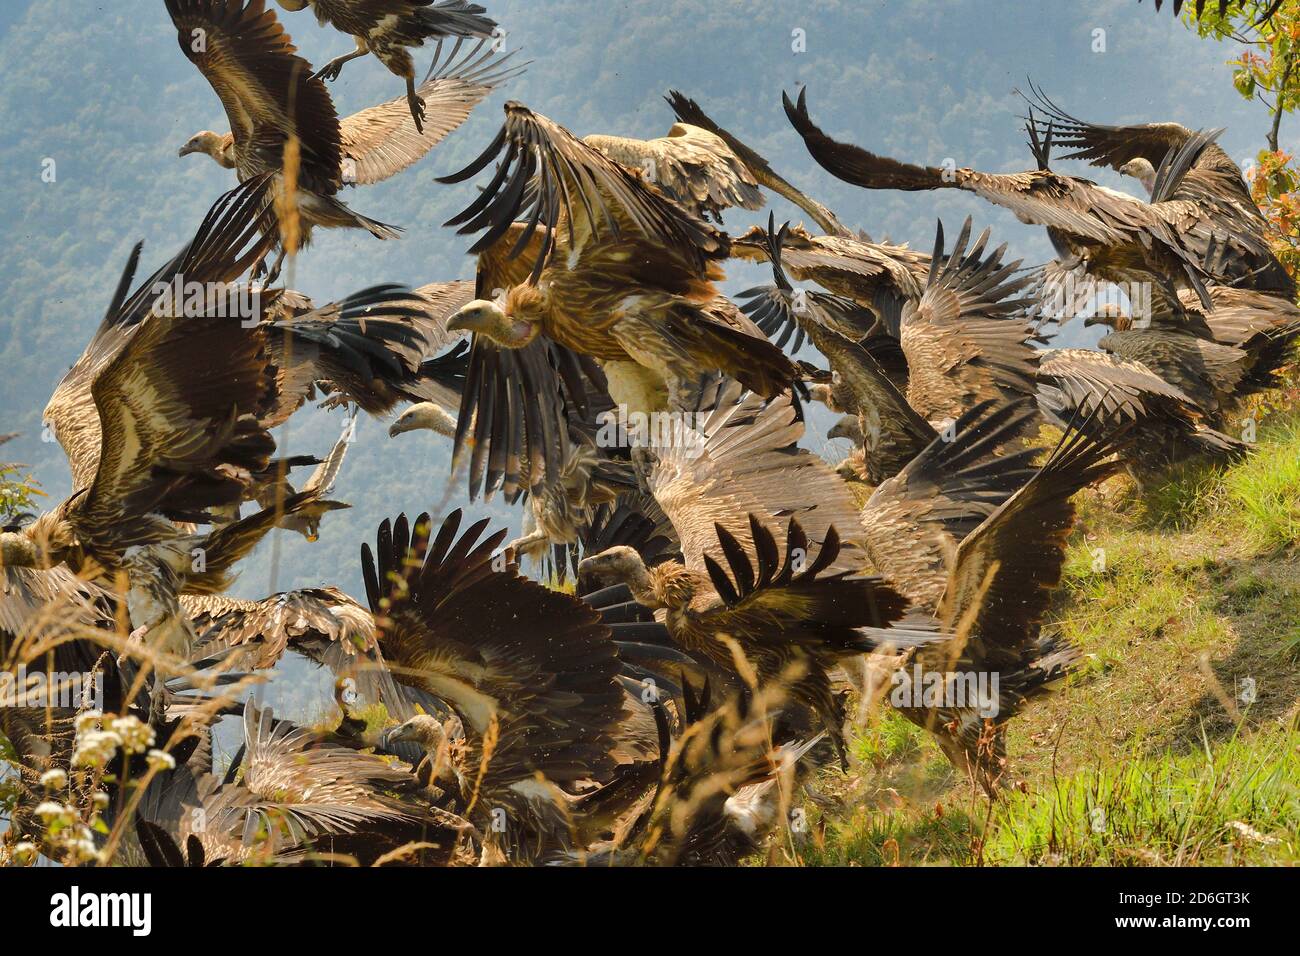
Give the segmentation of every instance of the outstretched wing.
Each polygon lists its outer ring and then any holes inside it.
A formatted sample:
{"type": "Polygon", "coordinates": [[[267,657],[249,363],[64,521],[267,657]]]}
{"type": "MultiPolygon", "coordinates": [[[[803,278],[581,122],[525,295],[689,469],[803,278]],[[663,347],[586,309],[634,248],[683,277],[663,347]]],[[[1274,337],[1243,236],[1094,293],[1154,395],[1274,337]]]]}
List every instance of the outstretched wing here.
{"type": "Polygon", "coordinates": [[[719,524],[714,528],[720,551],[730,570],[730,576],[718,560],[706,555],[703,562],[720,601],[700,616],[700,626],[716,633],[742,635],[778,653],[801,646],[838,655],[870,651],[887,642],[899,647],[931,641],[932,634],[907,630],[891,631],[890,626],[904,617],[910,602],[898,591],[879,578],[838,573],[824,574],[837,562],[840,541],[832,528],[819,548],[812,549],[797,520],[789,520],[783,559],[774,536],[756,516],[750,515],[747,537],[753,544],[748,548],[719,524]],[[749,557],[751,549],[757,559],[757,568],[749,557]]]}
{"type": "Polygon", "coordinates": [[[703,571],[705,555],[717,552],[715,525],[720,525],[749,548],[750,513],[769,521],[797,518],[808,538],[820,545],[834,526],[845,545],[844,567],[860,566],[860,555],[854,553],[861,536],[854,499],[846,484],[822,458],[797,445],[805,430],[801,412],[787,393],[767,402],[730,381],[710,386],[693,420],[684,421],[682,434],[654,450],[657,458],[649,479],[649,488],[676,530],[687,567],[703,571]]]}
{"type": "Polygon", "coordinates": [[[875,570],[905,593],[916,605],[933,612],[944,592],[954,547],[1033,476],[1035,449],[999,454],[1009,445],[1021,437],[1035,417],[1032,406],[1025,402],[996,405],[991,401],[978,404],[954,423],[952,435],[937,436],[895,475],[879,485],[862,510],[865,549],[875,570]]]}
{"type": "Polygon", "coordinates": [[[492,44],[482,39],[457,60],[465,40],[458,38],[443,60],[443,41],[439,41],[429,72],[417,92],[426,105],[422,133],[416,129],[406,96],[402,96],[343,118],[340,122],[343,182],[363,185],[385,180],[415,163],[465,121],[474,108],[497,88],[523,72],[525,65],[509,66],[513,51],[498,57],[492,44]]]}
{"type": "Polygon", "coordinates": [[[1005,245],[986,255],[984,251],[989,235],[987,228],[967,251],[972,224],[968,217],[950,255],[945,258],[942,222],[938,226],[930,277],[920,301],[903,306],[900,336],[909,367],[908,397],[911,405],[926,418],[956,417],[978,401],[1033,394],[1035,387],[1035,323],[1028,318],[1029,300],[1012,297],[1030,283],[1030,276],[1016,274],[1020,262],[1002,263],[1005,245]]]}
{"type": "Polygon", "coordinates": [[[181,50],[210,83],[225,108],[234,138],[237,162],[242,175],[281,168],[285,141],[295,137],[299,142],[301,155],[300,181],[321,193],[331,193],[337,185],[341,161],[339,120],[324,80],[313,78],[312,66],[301,56],[265,0],[165,0],[176,29],[181,50]]]}
{"type": "Polygon", "coordinates": [[[404,515],[380,527],[375,551],[363,545],[362,562],[367,594],[379,631],[380,645],[397,681],[420,687],[445,701],[460,716],[475,750],[469,769],[477,772],[479,759],[487,761],[484,789],[504,788],[539,773],[553,785],[603,777],[611,770],[612,728],[621,714],[623,693],[615,679],[619,665],[609,631],[595,612],[572,595],[550,590],[522,576],[496,554],[506,535],[504,530],[479,540],[488,523],[486,518],[460,534],[461,511],[455,511],[434,531],[427,514],[410,524],[404,515]]]}
{"type": "MultiPolygon", "coordinates": [[[[1087,421],[1066,433],[1039,472],[960,543],[951,576],[937,615],[944,626],[968,640],[958,650],[960,660],[978,669],[1009,672],[1018,668],[1037,645],[1040,625],[1053,589],[1059,582],[1064,561],[1066,540],[1074,521],[1075,509],[1070,499],[1076,492],[1111,475],[1120,464],[1107,458],[1126,444],[1127,432],[1121,427],[1099,436],[1087,421]]],[[[952,648],[934,648],[935,654],[951,654],[952,648]]]]}
{"type": "Polygon", "coordinates": [[[265,176],[252,179],[222,195],[212,206],[189,243],[132,291],[142,245],[138,244],[130,256],[103,319],[86,348],[56,388],[42,416],[69,458],[75,490],[89,488],[99,463],[101,440],[100,423],[90,395],[93,380],[118,354],[158,305],[161,289],[175,289],[175,282],[196,282],[206,289],[234,281],[268,251],[276,231],[268,199],[269,180],[265,176]]]}
{"type": "Polygon", "coordinates": [[[766,159],[712,120],[695,101],[676,91],[670,91],[666,99],[681,122],[709,131],[724,141],[758,183],[784,197],[806,211],[827,234],[841,236],[853,235],[834,215],[830,210],[801,192],[772,169],[766,159]]]}
{"type": "Polygon", "coordinates": [[[707,260],[727,256],[727,238],[645,183],[639,175],[577,139],[564,127],[516,102],[506,103],[506,121],[499,133],[479,158],[462,170],[438,181],[457,184],[479,174],[496,158],[501,159],[496,174],[473,203],[446,224],[465,234],[486,230],[470,250],[476,254],[493,246],[519,219],[527,223],[510,254],[515,257],[525,250],[539,226],[548,227],[531,272],[536,277],[562,241],[572,250],[582,249],[589,241],[606,241],[634,233],[670,250],[703,271],[707,260]]]}
{"type": "Polygon", "coordinates": [[[674,125],[666,137],[644,140],[604,135],[591,135],[583,138],[584,143],[595,148],[622,165],[642,172],[645,178],[685,208],[719,220],[723,209],[738,207],[754,210],[762,207],[763,199],[755,178],[721,138],[707,130],[679,123],[674,125]]]}

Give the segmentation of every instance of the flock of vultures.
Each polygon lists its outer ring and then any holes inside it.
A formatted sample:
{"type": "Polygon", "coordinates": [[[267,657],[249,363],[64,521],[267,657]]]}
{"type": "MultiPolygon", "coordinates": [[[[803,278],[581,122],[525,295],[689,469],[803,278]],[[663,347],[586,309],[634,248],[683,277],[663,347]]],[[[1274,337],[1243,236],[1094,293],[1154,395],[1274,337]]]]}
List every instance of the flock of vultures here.
{"type": "Polygon", "coordinates": [[[225,106],[229,132],[200,131],[180,147],[234,171],[233,181],[173,258],[141,281],[136,247],[87,347],[50,397],[44,421],[69,458],[75,491],[64,501],[3,531],[0,654],[7,674],[0,723],[19,791],[0,855],[9,860],[189,866],[250,863],[645,865],[733,864],[791,828],[811,775],[848,765],[845,724],[882,705],[926,730],[959,772],[994,796],[1017,778],[1005,727],[1070,672],[1081,654],[1043,624],[1062,566],[1077,493],[1125,470],[1141,489],[1183,461],[1229,461],[1251,453],[1239,423],[1248,396],[1273,387],[1300,327],[1294,284],[1273,254],[1246,182],[1210,132],[1168,123],[1113,127],[1076,120],[1035,87],[1025,96],[1026,171],[1008,174],[915,165],[828,137],[815,122],[816,90],[783,100],[791,127],[823,170],[864,189],[967,190],[1048,231],[1057,259],[1028,269],[972,223],[938,224],[931,252],[869,238],[805,195],[686,95],[667,96],[677,122],[658,140],[575,134],[517,101],[474,163],[438,181],[465,194],[466,208],[451,221],[477,261],[476,280],[371,286],[324,305],[277,282],[319,228],[361,229],[390,242],[401,229],[364,216],[366,185],[401,174],[524,67],[498,48],[496,22],[467,0],[277,0],[356,40],[356,50],[314,70],[264,0],[157,0],[175,24],[180,49],[225,106]],[[317,457],[278,455],[273,430],[309,403],[391,420],[390,436],[426,428],[450,439],[455,481],[523,508],[521,538],[451,512],[393,516],[359,547],[365,603],[329,586],[240,600],[226,593],[241,560],[274,528],[326,535],[353,428],[317,457]],[[296,725],[259,706],[255,686],[289,653],[333,671],[340,716],[335,727],[296,725]],[[350,59],[372,54],[395,75],[394,100],[339,118],[328,89],[350,59]],[[801,445],[809,403],[825,403],[854,451],[836,466],[801,445]],[[728,208],[761,209],[771,192],[799,206],[813,223],[725,232],[728,208]],[[1133,195],[1052,170],[1053,149],[1133,177],[1133,195]],[[772,283],[729,300],[717,286],[730,257],[768,264],[772,283]],[[1050,348],[1056,329],[1075,316],[1110,327],[1097,350],[1050,348]],[[243,726],[230,766],[213,766],[213,728],[221,718],[243,726]],[[423,48],[435,63],[418,86],[415,59],[423,48]]]}

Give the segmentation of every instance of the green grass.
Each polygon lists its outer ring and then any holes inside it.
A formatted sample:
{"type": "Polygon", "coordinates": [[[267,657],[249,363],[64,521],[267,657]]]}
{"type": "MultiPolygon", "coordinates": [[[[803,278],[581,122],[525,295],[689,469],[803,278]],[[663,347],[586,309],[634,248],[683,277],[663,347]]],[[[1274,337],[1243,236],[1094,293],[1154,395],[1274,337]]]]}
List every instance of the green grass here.
{"type": "Polygon", "coordinates": [[[861,765],[850,779],[826,770],[816,780],[820,793],[833,792],[842,805],[817,812],[813,838],[800,846],[799,861],[811,865],[1204,865],[1300,863],[1300,465],[1300,412],[1266,421],[1251,457],[1226,468],[1184,468],[1158,485],[1138,490],[1121,478],[1079,497],[1079,519],[1049,622],[1088,656],[1061,691],[1031,708],[1009,727],[1010,770],[1020,785],[991,802],[955,773],[925,734],[891,714],[855,735],[853,751],[861,765]],[[1251,684],[1257,693],[1248,705],[1242,691],[1251,684]]]}

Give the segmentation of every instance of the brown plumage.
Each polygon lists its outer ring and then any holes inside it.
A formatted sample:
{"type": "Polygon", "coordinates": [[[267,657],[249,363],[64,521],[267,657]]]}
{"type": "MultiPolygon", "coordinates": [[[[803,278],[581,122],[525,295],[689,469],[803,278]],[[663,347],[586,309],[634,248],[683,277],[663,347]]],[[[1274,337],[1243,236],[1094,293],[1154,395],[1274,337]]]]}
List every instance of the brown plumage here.
{"type": "Polygon", "coordinates": [[[944,250],[942,223],[938,228],[930,275],[920,301],[903,306],[900,339],[909,369],[907,397],[910,405],[927,420],[954,419],[980,401],[1032,394],[1034,387],[1033,370],[1035,326],[1025,315],[1026,300],[1011,297],[1029,283],[1027,277],[1014,275],[1020,263],[1002,264],[1003,246],[984,257],[989,231],[985,230],[967,252],[971,223],[968,217],[947,261],[941,266],[944,250]]]}
{"type": "Polygon", "coordinates": [[[335,197],[343,183],[341,132],[336,110],[322,80],[315,78],[264,0],[166,0],[183,54],[201,71],[220,98],[232,127],[228,139],[212,134],[198,134],[179,152],[203,151],[235,169],[241,182],[266,173],[273,176],[279,192],[283,190],[286,147],[294,142],[299,156],[293,175],[294,199],[302,229],[300,247],[309,240],[312,227],[364,228],[380,239],[396,238],[399,230],[358,214],[335,197]]]}
{"type": "Polygon", "coordinates": [[[680,122],[708,131],[721,139],[741,162],[748,173],[759,185],[780,195],[804,210],[829,235],[845,236],[852,235],[829,209],[809,197],[780,176],[761,155],[711,119],[696,102],[677,91],[670,91],[666,98],[680,122]]]}
{"type": "Polygon", "coordinates": [[[933,614],[947,587],[950,560],[954,547],[1033,476],[1035,450],[1008,451],[1027,433],[1034,418],[1032,406],[1026,401],[999,404],[987,400],[955,420],[950,436],[935,435],[907,464],[877,487],[861,511],[867,567],[882,574],[916,606],[933,614]]]}
{"type": "Polygon", "coordinates": [[[687,652],[703,656],[716,666],[738,674],[756,689],[782,687],[792,700],[816,713],[843,756],[842,715],[833,695],[827,671],[841,661],[886,645],[905,648],[934,639],[927,630],[891,627],[903,620],[909,602],[900,593],[877,578],[849,576],[849,572],[826,573],[839,558],[839,538],[832,527],[819,548],[812,545],[795,518],[789,521],[783,558],[771,532],[751,513],[746,545],[719,523],[713,527],[717,549],[731,570],[728,576],[721,562],[705,553],[700,569],[674,561],[647,568],[632,548],[615,548],[583,560],[581,572],[628,586],[634,599],[643,606],[664,612],[664,620],[675,641],[687,652]],[[757,554],[757,569],[748,557],[757,554]]]}
{"type": "Polygon", "coordinates": [[[496,22],[484,15],[484,7],[464,0],[313,0],[276,0],[283,9],[296,12],[310,6],[320,25],[329,25],[355,39],[357,50],[332,60],[316,75],[329,80],[337,79],[345,62],[372,52],[394,75],[405,79],[407,87],[406,107],[418,134],[426,121],[427,98],[414,87],[415,68],[410,49],[422,47],[427,39],[449,37],[492,37],[496,28],[496,22]]]}
{"type": "MultiPolygon", "coordinates": [[[[906,302],[920,300],[930,271],[931,255],[902,245],[875,242],[861,237],[833,235],[811,235],[802,226],[786,227],[781,241],[781,262],[788,275],[800,282],[813,281],[836,295],[852,300],[865,309],[897,338],[902,308],[906,302]]],[[[752,261],[771,262],[770,230],[755,227],[732,241],[732,255],[752,261]]]]}
{"type": "Polygon", "coordinates": [[[965,168],[948,170],[907,164],[831,139],[816,126],[808,115],[804,90],[797,104],[785,97],[786,113],[816,161],[835,176],[863,188],[917,190],[952,188],[969,191],[1011,210],[1021,221],[1046,226],[1061,258],[1076,258],[1085,263],[1090,274],[1105,281],[1152,283],[1157,312],[1170,309],[1168,289],[1190,288],[1202,295],[1204,274],[1225,282],[1251,275],[1256,268],[1272,260],[1271,249],[1253,225],[1243,229],[1239,215],[1223,218],[1223,208],[1176,196],[1178,187],[1190,167],[1220,132],[1199,133],[1164,159],[1150,204],[1079,178],[1060,175],[1046,168],[1050,143],[1033,142],[1040,168],[1019,173],[989,174],[965,168]]]}
{"type": "Polygon", "coordinates": [[[612,732],[622,713],[623,692],[615,681],[619,663],[609,632],[595,612],[572,596],[549,590],[523,577],[494,555],[504,540],[505,530],[480,540],[486,519],[460,533],[461,512],[455,511],[434,532],[426,515],[410,524],[404,516],[380,526],[376,551],[364,545],[362,560],[368,598],[379,628],[379,644],[397,679],[440,697],[461,717],[467,744],[459,769],[468,818],[481,821],[492,845],[487,850],[518,862],[534,859],[548,847],[565,845],[568,829],[563,810],[568,791],[580,782],[606,779],[612,770],[612,732]],[[491,827],[494,811],[505,809],[505,831],[491,827]]]}
{"type": "MultiPolygon", "coordinates": [[[[953,639],[919,648],[895,675],[893,698],[902,715],[933,732],[948,758],[990,790],[1002,779],[1005,769],[1005,723],[1031,699],[1064,674],[1078,653],[1040,632],[1050,596],[1060,578],[1067,536],[1075,518],[1071,495],[1113,473],[1119,463],[1107,459],[1128,440],[1122,428],[1101,439],[1089,436],[1089,429],[1068,430],[1045,465],[960,542],[935,525],[924,539],[933,553],[929,567],[949,566],[942,597],[934,611],[939,626],[953,639]],[[928,675],[955,675],[970,688],[982,676],[995,693],[985,714],[976,702],[947,700],[934,707],[923,703],[915,679],[918,667],[924,684],[928,675]]],[[[917,562],[909,556],[893,570],[888,564],[879,568],[888,580],[893,574],[914,581],[918,594],[933,594],[933,586],[914,576],[917,562]]]]}
{"type": "Polygon", "coordinates": [[[510,251],[513,257],[527,249],[534,264],[530,282],[511,284],[497,301],[480,300],[465,308],[452,326],[467,328],[503,347],[520,349],[540,336],[605,363],[618,363],[640,378],[644,392],[665,389],[675,401],[699,374],[718,369],[768,397],[791,385],[797,375],[791,363],[724,300],[713,283],[722,276],[715,263],[727,256],[727,238],[646,184],[638,175],[574,138],[566,129],[516,103],[509,103],[505,126],[477,161],[443,182],[460,182],[482,171],[503,148],[507,159],[491,184],[469,208],[449,222],[467,233],[487,229],[471,251],[477,254],[494,246],[511,229],[516,218],[529,220],[510,251]],[[537,227],[547,227],[537,241],[537,227]]]}
{"type": "Polygon", "coordinates": [[[721,222],[721,211],[734,206],[754,210],[762,207],[763,199],[753,176],[722,139],[708,130],[677,122],[665,137],[643,140],[607,135],[588,135],[582,141],[622,165],[641,172],[646,180],[695,215],[721,222]]]}

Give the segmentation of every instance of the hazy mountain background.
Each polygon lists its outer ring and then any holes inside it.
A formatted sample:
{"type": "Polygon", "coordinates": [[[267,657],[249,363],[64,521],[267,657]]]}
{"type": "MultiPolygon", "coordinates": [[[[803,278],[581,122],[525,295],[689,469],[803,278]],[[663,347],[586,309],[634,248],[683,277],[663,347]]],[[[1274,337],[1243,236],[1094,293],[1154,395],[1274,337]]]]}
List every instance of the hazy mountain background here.
{"type": "MultiPolygon", "coordinates": [[[[1030,76],[1066,109],[1089,121],[1119,123],[1175,120],[1192,127],[1225,126],[1224,147],[1244,160],[1262,146],[1266,119],[1232,91],[1224,46],[1201,40],[1168,14],[1131,0],[998,0],[800,0],[779,3],[756,0],[484,0],[508,33],[507,45],[533,64],[418,166],[390,181],[346,196],[358,211],[407,228],[402,241],[382,243],[364,234],[320,231],[297,266],[294,285],[321,302],[382,280],[418,284],[472,275],[467,240],[440,226],[472,197],[473,186],[443,187],[432,180],[475,157],[500,123],[500,103],[516,97],[581,134],[596,132],[648,137],[664,134],[673,117],[661,98],[672,87],[697,99],[714,118],[762,152],[781,173],[833,208],[846,223],[929,249],[938,215],[953,233],[968,213],[1030,263],[1050,256],[1043,232],[962,193],[870,193],[835,181],[812,163],[780,109],[780,93],[807,83],[812,114],[829,133],[911,161],[1010,171],[1031,167],[1014,90],[1030,76]],[[806,53],[791,52],[796,29],[806,34],[806,53]],[[1105,53],[1092,51],[1097,29],[1105,30],[1105,53]]],[[[177,157],[176,150],[197,129],[228,129],[217,96],[181,54],[162,0],[6,0],[0,7],[0,167],[5,172],[0,211],[7,237],[0,254],[0,431],[23,433],[4,453],[30,464],[54,502],[70,491],[67,464],[57,444],[41,442],[41,413],[49,395],[98,324],[132,243],[146,240],[142,276],[185,242],[212,201],[236,180],[203,156],[177,157]],[[56,162],[56,182],[41,181],[45,159],[56,162]]],[[[387,423],[363,420],[336,493],[354,507],[327,520],[323,540],[313,545],[290,533],[264,545],[244,569],[237,591],[244,597],[326,582],[360,593],[357,549],[384,516],[427,509],[442,498],[448,479],[448,442],[424,433],[387,438],[387,423]]],[[[401,82],[369,59],[351,62],[332,90],[342,115],[401,94],[401,82]]],[[[278,12],[305,56],[316,64],[352,48],[350,39],[319,28],[311,14],[278,12]]],[[[341,425],[341,413],[301,413],[282,440],[293,453],[327,452],[341,425]]],[[[735,265],[730,292],[767,280],[764,269],[735,265]]],[[[1063,161],[1058,167],[1134,192],[1117,176],[1063,161]]],[[[517,526],[517,512],[495,503],[469,507],[517,526]]],[[[765,213],[727,216],[733,232],[767,218],[765,213]]],[[[801,216],[777,199],[777,220],[801,216]]],[[[458,486],[451,504],[468,504],[458,486]]],[[[1071,328],[1066,341],[1087,341],[1071,328]]]]}

